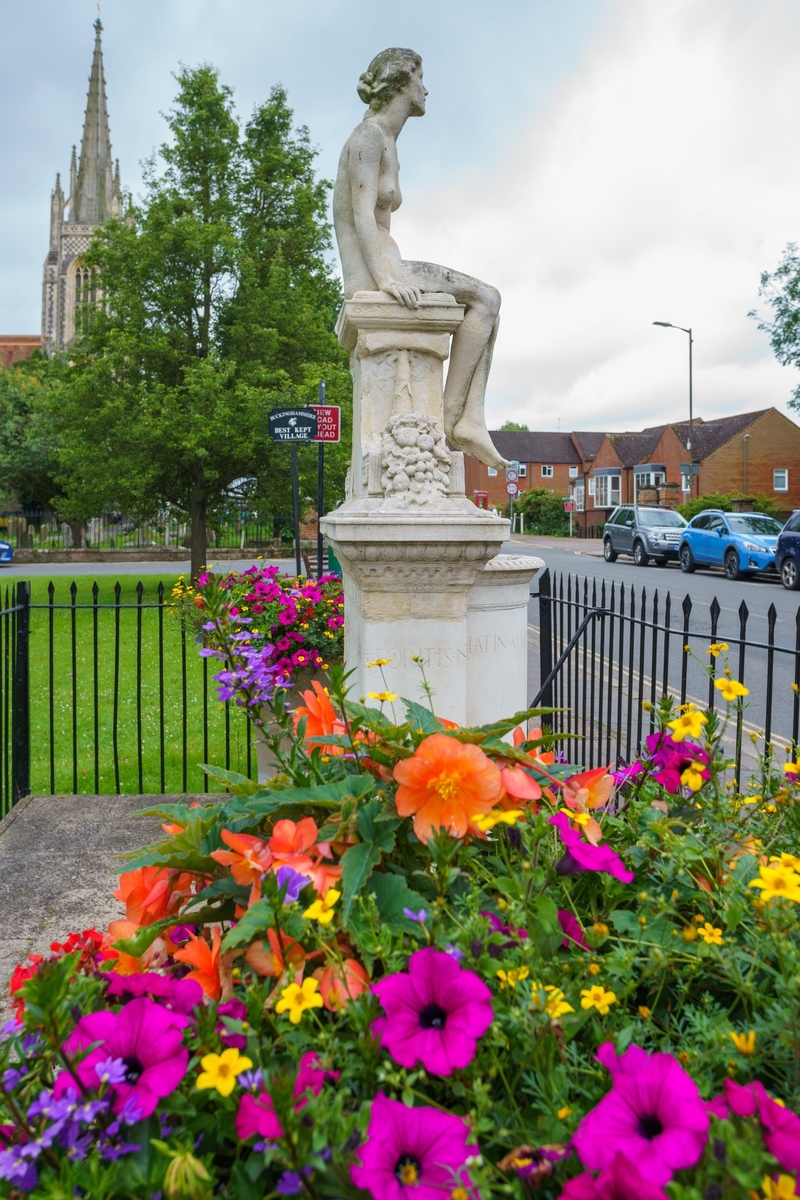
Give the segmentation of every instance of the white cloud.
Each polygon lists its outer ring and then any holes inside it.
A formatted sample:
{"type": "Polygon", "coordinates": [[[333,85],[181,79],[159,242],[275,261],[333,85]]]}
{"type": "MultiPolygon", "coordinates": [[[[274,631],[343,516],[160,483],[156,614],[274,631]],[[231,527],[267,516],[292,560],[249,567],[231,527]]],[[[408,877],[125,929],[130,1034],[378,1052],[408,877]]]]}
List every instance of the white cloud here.
{"type": "Polygon", "coordinates": [[[746,315],[757,304],[760,271],[774,267],[786,242],[800,238],[800,161],[795,153],[800,105],[800,10],[789,0],[618,0],[614,13],[573,74],[551,93],[548,104],[527,121],[512,112],[498,136],[500,165],[482,176],[475,167],[435,196],[408,195],[395,230],[404,256],[433,259],[488,279],[503,293],[503,317],[489,394],[489,423],[512,417],[540,428],[632,428],[687,416],[687,337],[680,332],[652,327],[653,319],[693,326],[695,337],[695,414],[706,418],[775,404],[781,411],[798,379],[775,363],[766,337],[746,315]]]}

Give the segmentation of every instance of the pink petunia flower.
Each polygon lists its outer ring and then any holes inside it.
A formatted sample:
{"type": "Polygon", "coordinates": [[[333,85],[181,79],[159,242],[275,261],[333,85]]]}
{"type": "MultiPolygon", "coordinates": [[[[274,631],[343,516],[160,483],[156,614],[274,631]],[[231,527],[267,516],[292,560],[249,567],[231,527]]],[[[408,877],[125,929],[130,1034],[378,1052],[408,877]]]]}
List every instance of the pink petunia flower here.
{"type": "Polygon", "coordinates": [[[635,1163],[629,1160],[622,1153],[616,1153],[612,1163],[595,1178],[590,1173],[585,1173],[569,1181],[560,1194],[559,1200],[667,1200],[666,1195],[661,1188],[643,1178],[635,1163]]]}
{"type": "Polygon", "coordinates": [[[677,794],[682,790],[681,775],[690,765],[699,765],[704,779],[710,778],[710,773],[707,767],[709,754],[700,746],[690,742],[676,742],[667,731],[661,731],[649,735],[645,740],[650,760],[652,778],[672,794],[677,794]]]}
{"type": "MultiPolygon", "coordinates": [[[[264,1139],[273,1140],[283,1136],[284,1131],[275,1112],[272,1096],[264,1090],[257,1096],[244,1094],[241,1098],[236,1118],[236,1132],[241,1141],[256,1135],[264,1139]]],[[[319,1065],[319,1059],[315,1053],[309,1052],[301,1057],[294,1088],[295,1108],[299,1112],[308,1101],[308,1093],[314,1096],[318,1095],[326,1080],[338,1080],[341,1072],[324,1070],[319,1065]]]]}
{"type": "Polygon", "coordinates": [[[557,827],[566,849],[564,854],[555,868],[560,875],[571,875],[583,870],[595,871],[608,873],[622,882],[629,883],[635,878],[634,872],[627,869],[619,856],[605,844],[595,846],[583,840],[578,832],[574,829],[568,816],[559,812],[549,818],[549,822],[557,827]]]}
{"type": "Polygon", "coordinates": [[[470,1132],[465,1122],[459,1118],[430,1107],[409,1108],[379,1091],[372,1103],[366,1142],[359,1149],[360,1164],[351,1165],[351,1177],[354,1184],[380,1200],[443,1200],[459,1187],[469,1189],[473,1185],[464,1169],[465,1160],[477,1151],[477,1147],[468,1143],[470,1132]]]}
{"type": "MultiPolygon", "coordinates": [[[[114,1112],[119,1114],[129,1101],[133,1101],[143,1118],[150,1116],[161,1099],[174,1091],[186,1073],[190,1053],[183,1044],[183,1029],[190,1023],[186,1015],[169,1011],[146,996],[129,1001],[118,1013],[106,1010],[82,1016],[62,1047],[72,1059],[96,1042],[100,1043],[76,1064],[76,1073],[85,1088],[97,1086],[96,1064],[111,1058],[123,1060],[126,1068],[126,1079],[114,1085],[114,1112]]],[[[53,1094],[57,1100],[71,1087],[77,1086],[70,1072],[62,1071],[56,1079],[53,1094]]]]}
{"type": "MultiPolygon", "coordinates": [[[[120,999],[127,1003],[131,999],[147,996],[157,1001],[164,1007],[178,1013],[191,1014],[203,999],[203,991],[195,981],[190,979],[178,979],[153,972],[145,972],[140,974],[127,976],[113,973],[108,974],[107,996],[120,999]]],[[[174,928],[169,932],[172,940],[177,941],[174,928]]]]}
{"type": "Polygon", "coordinates": [[[573,914],[566,910],[559,909],[557,915],[559,923],[565,935],[564,939],[562,943],[562,948],[569,948],[571,943],[576,943],[580,948],[588,949],[589,947],[580,924],[573,914]]]}
{"type": "Polygon", "coordinates": [[[475,973],[461,968],[452,955],[425,947],[410,956],[408,973],[399,973],[380,979],[371,989],[379,998],[387,1015],[374,1020],[372,1028],[397,1063],[410,1069],[419,1061],[426,1070],[437,1075],[450,1075],[454,1069],[466,1067],[473,1060],[477,1040],[487,1031],[493,1019],[492,995],[489,989],[475,973]]]}
{"type": "Polygon", "coordinates": [[[612,1073],[612,1089],[581,1122],[573,1138],[573,1145],[583,1165],[597,1171],[611,1166],[618,1152],[635,1165],[644,1178],[659,1186],[669,1181],[677,1170],[693,1166],[701,1157],[706,1146],[710,1121],[696,1084],[672,1055],[661,1053],[650,1054],[634,1045],[618,1058],[612,1043],[603,1043],[596,1057],[612,1073]]]}
{"type": "Polygon", "coordinates": [[[735,1115],[748,1117],[757,1114],[762,1126],[765,1147],[775,1156],[783,1170],[792,1171],[800,1169],[800,1118],[796,1114],[780,1105],[769,1096],[759,1080],[746,1085],[739,1085],[731,1080],[725,1080],[725,1098],[735,1115]]]}

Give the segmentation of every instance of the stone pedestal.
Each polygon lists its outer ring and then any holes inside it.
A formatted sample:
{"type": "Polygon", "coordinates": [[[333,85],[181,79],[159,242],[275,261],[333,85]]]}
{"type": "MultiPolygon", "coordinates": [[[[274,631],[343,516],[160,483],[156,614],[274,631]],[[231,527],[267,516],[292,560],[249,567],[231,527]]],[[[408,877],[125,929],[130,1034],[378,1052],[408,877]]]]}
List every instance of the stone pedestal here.
{"type": "Polygon", "coordinates": [[[414,655],[423,661],[437,714],[463,724],[481,724],[527,706],[527,602],[530,580],[542,564],[539,560],[498,554],[509,533],[509,522],[477,508],[464,494],[463,455],[446,449],[442,410],[443,362],[448,358],[450,337],[463,319],[463,307],[446,294],[424,294],[418,309],[407,309],[383,293],[362,292],[345,302],[336,328],[341,344],[350,351],[354,390],[353,454],[345,504],[324,518],[321,526],[343,569],[345,595],[345,661],[355,699],[383,689],[380,671],[366,665],[376,659],[391,659],[384,672],[391,691],[424,703],[421,672],[414,655]]]}

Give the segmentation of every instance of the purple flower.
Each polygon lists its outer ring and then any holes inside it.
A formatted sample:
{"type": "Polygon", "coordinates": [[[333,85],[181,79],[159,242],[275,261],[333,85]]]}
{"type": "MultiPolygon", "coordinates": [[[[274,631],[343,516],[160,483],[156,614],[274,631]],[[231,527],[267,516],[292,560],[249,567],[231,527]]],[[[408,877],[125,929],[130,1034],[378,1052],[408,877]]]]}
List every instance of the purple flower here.
{"type": "Polygon", "coordinates": [[[634,872],[627,870],[619,856],[605,844],[595,846],[583,840],[580,835],[573,827],[568,816],[559,812],[549,818],[549,822],[557,827],[566,848],[566,852],[555,868],[560,875],[571,875],[583,870],[595,871],[608,873],[622,882],[629,883],[635,878],[634,872]]]}
{"type": "Polygon", "coordinates": [[[94,1064],[94,1069],[100,1083],[118,1084],[126,1082],[128,1069],[124,1060],[120,1058],[109,1057],[94,1064]]]}
{"type": "Polygon", "coordinates": [[[426,1070],[438,1075],[450,1075],[454,1069],[465,1067],[474,1058],[476,1042],[488,1029],[493,1019],[492,993],[475,973],[464,969],[448,954],[425,947],[413,953],[409,960],[409,972],[391,975],[372,985],[372,990],[379,998],[387,1015],[374,1020],[372,1027],[374,1035],[380,1038],[393,1058],[402,1066],[411,1068],[419,1061],[426,1070]]]}
{"type": "MultiPolygon", "coordinates": [[[[123,1060],[127,1069],[125,1081],[114,1085],[114,1112],[120,1114],[128,1101],[134,1100],[143,1118],[154,1112],[160,1098],[172,1093],[186,1073],[189,1055],[183,1044],[183,1029],[189,1022],[186,1016],[168,1010],[144,996],[131,1001],[118,1012],[106,1010],[83,1016],[64,1044],[64,1050],[73,1058],[85,1051],[94,1043],[100,1043],[77,1064],[76,1070],[83,1087],[96,1087],[95,1065],[111,1057],[123,1060]]],[[[76,1083],[68,1072],[62,1072],[56,1079],[53,1095],[58,1099],[76,1083]]]]}
{"type": "Polygon", "coordinates": [[[405,906],[402,911],[404,916],[409,920],[414,922],[423,923],[427,920],[427,912],[423,907],[417,912],[405,906]]]}
{"type": "Polygon", "coordinates": [[[366,1141],[359,1149],[360,1164],[351,1165],[351,1177],[354,1184],[381,1200],[441,1200],[458,1187],[470,1188],[472,1184],[463,1168],[467,1158],[477,1152],[477,1147],[468,1144],[470,1132],[465,1122],[459,1118],[430,1107],[408,1108],[400,1102],[392,1100],[379,1091],[372,1103],[366,1141]]]}
{"type": "Polygon", "coordinates": [[[5,1022],[0,1029],[0,1041],[3,1041],[22,1032],[25,1025],[14,1016],[5,1022]]]}
{"type": "Polygon", "coordinates": [[[2,1078],[2,1086],[7,1091],[12,1091],[21,1078],[27,1074],[27,1069],[24,1065],[21,1069],[11,1067],[6,1070],[2,1078]]]}
{"type": "Polygon", "coordinates": [[[37,1185],[37,1172],[33,1163],[26,1161],[22,1154],[23,1147],[17,1145],[0,1152],[0,1178],[17,1184],[22,1191],[31,1191],[37,1185]]]}
{"type": "Polygon", "coordinates": [[[615,788],[619,787],[637,777],[643,772],[644,768],[640,760],[635,762],[625,767],[621,767],[612,773],[615,788]]]}
{"type": "Polygon", "coordinates": [[[569,911],[558,909],[557,916],[560,925],[565,935],[564,939],[562,943],[562,948],[569,948],[571,943],[576,943],[580,948],[588,949],[588,944],[585,938],[584,933],[578,921],[569,911]]]}
{"type": "MultiPolygon", "coordinates": [[[[282,1196],[292,1196],[300,1193],[303,1189],[303,1180],[300,1174],[290,1170],[286,1170],[276,1184],[275,1191],[282,1196]]],[[[303,1173],[306,1177],[311,1174],[312,1167],[307,1167],[303,1169],[303,1173]]]]}
{"type": "Polygon", "coordinates": [[[625,1158],[623,1154],[617,1153],[611,1165],[594,1178],[588,1172],[566,1182],[558,1200],[667,1200],[666,1195],[661,1188],[646,1180],[641,1174],[634,1163],[625,1158]]]}
{"type": "Polygon", "coordinates": [[[243,1072],[237,1076],[237,1084],[246,1091],[256,1092],[263,1087],[263,1074],[261,1068],[257,1068],[243,1072]]]}
{"type": "Polygon", "coordinates": [[[652,778],[672,794],[678,794],[682,788],[681,775],[690,765],[701,763],[704,778],[711,778],[707,769],[708,753],[699,746],[689,742],[675,742],[667,731],[659,731],[648,736],[645,741],[652,768],[656,768],[652,773],[652,778]]]}
{"type": "MultiPolygon", "coordinates": [[[[220,1037],[221,1042],[226,1046],[242,1050],[245,1046],[247,1041],[245,1034],[231,1031],[225,1022],[221,1021],[216,1025],[216,1030],[220,1037]]],[[[219,1017],[226,1017],[233,1020],[241,1021],[245,1020],[247,1013],[246,1005],[238,998],[234,998],[229,1001],[219,1005],[217,1011],[219,1017]]]]}
{"type": "Polygon", "coordinates": [[[709,1117],[696,1085],[672,1055],[661,1053],[650,1054],[633,1045],[618,1058],[612,1043],[603,1043],[596,1057],[612,1074],[612,1090],[582,1120],[573,1138],[573,1145],[583,1165],[595,1170],[611,1167],[618,1153],[635,1165],[645,1179],[659,1186],[669,1182],[675,1171],[695,1165],[701,1157],[707,1142],[709,1117]]]}
{"type": "Polygon", "coordinates": [[[299,898],[300,894],[309,883],[308,877],[301,874],[289,866],[281,866],[276,873],[276,878],[279,889],[285,886],[286,890],[283,901],[284,905],[296,902],[299,898]]]}
{"type": "Polygon", "coordinates": [[[456,962],[460,963],[465,956],[464,952],[454,945],[448,942],[445,946],[445,953],[449,954],[456,962]]]}
{"type": "MultiPolygon", "coordinates": [[[[203,1000],[202,988],[193,980],[177,979],[152,972],[147,972],[136,975],[124,976],[114,973],[108,974],[107,996],[121,999],[125,1001],[143,996],[149,996],[173,1012],[190,1015],[203,1000]]],[[[173,941],[177,941],[174,930],[170,935],[173,941]]]]}
{"type": "MultiPolygon", "coordinates": [[[[528,937],[528,933],[526,929],[522,928],[517,928],[504,924],[498,916],[488,911],[479,910],[481,915],[489,921],[491,932],[498,932],[508,936],[509,935],[524,939],[528,937]]],[[[513,943],[508,944],[513,946],[513,943]]]]}

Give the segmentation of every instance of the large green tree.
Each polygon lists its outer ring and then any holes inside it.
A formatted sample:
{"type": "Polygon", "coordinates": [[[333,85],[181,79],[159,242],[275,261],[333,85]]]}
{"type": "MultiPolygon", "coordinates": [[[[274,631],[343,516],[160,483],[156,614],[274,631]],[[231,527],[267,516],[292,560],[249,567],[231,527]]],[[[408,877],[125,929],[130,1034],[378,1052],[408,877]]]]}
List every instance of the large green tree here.
{"type": "Polygon", "coordinates": [[[57,409],[65,380],[69,373],[67,365],[60,360],[49,360],[38,357],[0,370],[0,493],[7,502],[12,500],[23,509],[49,509],[59,490],[57,448],[52,424],[47,417],[48,409],[57,409]]]}
{"type": "MultiPolygon", "coordinates": [[[[748,314],[759,321],[759,328],[767,332],[775,355],[782,365],[791,365],[800,368],[800,252],[796,243],[789,243],[785,249],[782,260],[774,272],[762,272],[759,293],[772,309],[772,320],[763,320],[755,310],[748,314]]],[[[788,403],[791,408],[800,409],[800,384],[797,384],[788,403]]]]}
{"type": "MultiPolygon", "coordinates": [[[[229,92],[210,66],[179,73],[178,95],[167,120],[172,137],[147,166],[145,198],[99,230],[87,257],[101,281],[103,303],[95,310],[85,311],[66,395],[52,411],[58,432],[64,513],[78,517],[112,504],[149,518],[172,504],[190,517],[192,574],[206,562],[209,513],[226,503],[232,481],[249,477],[262,504],[287,512],[289,505],[289,451],[267,441],[267,414],[276,404],[314,402],[319,377],[328,380],[328,401],[349,408],[350,386],[344,358],[332,330],[341,295],[327,260],[332,238],[325,218],[328,184],[316,178],[307,129],[294,130],[285,92],[277,86],[242,130],[229,92]]],[[[328,492],[341,492],[345,470],[344,446],[328,454],[328,492]]],[[[302,494],[314,495],[315,450],[302,452],[302,494]]]]}

